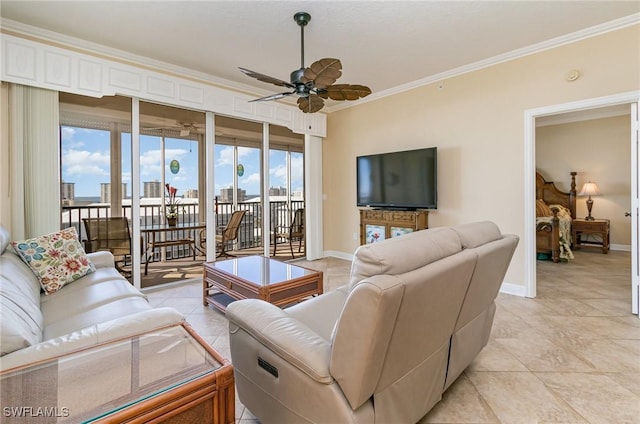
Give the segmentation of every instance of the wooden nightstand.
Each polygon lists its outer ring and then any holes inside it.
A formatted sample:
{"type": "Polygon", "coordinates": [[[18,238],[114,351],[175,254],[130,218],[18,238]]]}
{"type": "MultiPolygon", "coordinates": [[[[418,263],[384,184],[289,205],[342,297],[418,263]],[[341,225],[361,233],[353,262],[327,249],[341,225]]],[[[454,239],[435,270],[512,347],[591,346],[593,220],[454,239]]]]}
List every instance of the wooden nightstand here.
{"type": "Polygon", "coordinates": [[[601,246],[604,254],[608,253],[609,249],[610,227],[610,221],[606,219],[584,220],[586,219],[573,219],[572,228],[573,249],[578,250],[583,245],[590,245],[601,246]],[[581,235],[592,234],[600,235],[602,241],[582,240],[581,235]]]}

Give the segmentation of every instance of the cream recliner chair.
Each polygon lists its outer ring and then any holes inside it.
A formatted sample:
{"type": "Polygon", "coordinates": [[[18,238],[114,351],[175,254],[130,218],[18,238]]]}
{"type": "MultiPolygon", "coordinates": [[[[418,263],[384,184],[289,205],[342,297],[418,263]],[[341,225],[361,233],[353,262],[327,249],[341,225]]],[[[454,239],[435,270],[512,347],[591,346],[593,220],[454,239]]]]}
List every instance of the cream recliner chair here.
{"type": "Polygon", "coordinates": [[[477,263],[452,336],[450,355],[445,390],[449,387],[472,361],[488,342],[496,308],[494,300],[496,298],[518,242],[518,238],[514,236],[506,236],[498,239],[497,229],[485,223],[474,223],[453,227],[460,237],[464,249],[471,249],[477,254],[477,263]]]}
{"type": "Polygon", "coordinates": [[[261,300],[249,299],[231,303],[226,311],[230,327],[231,354],[240,401],[264,423],[415,423],[439,401],[445,388],[452,339],[456,339],[456,372],[463,370],[487,341],[495,309],[492,297],[474,287],[499,287],[518,240],[516,236],[503,236],[494,223],[482,222],[456,228],[434,228],[360,247],[355,253],[348,285],[283,310],[261,300]],[[496,259],[501,272],[489,272],[484,264],[496,259]],[[473,341],[467,342],[467,329],[471,329],[473,341]],[[466,355],[466,345],[475,353],[466,355]],[[465,307],[468,301],[475,307],[465,307]]]}

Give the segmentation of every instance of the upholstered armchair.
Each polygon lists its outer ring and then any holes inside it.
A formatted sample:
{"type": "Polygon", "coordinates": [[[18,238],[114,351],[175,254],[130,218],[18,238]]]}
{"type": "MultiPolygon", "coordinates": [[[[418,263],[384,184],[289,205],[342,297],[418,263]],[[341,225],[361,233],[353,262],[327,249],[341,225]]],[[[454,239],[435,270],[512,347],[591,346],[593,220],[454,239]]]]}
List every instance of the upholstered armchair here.
{"type": "Polygon", "coordinates": [[[283,310],[262,300],[249,299],[232,302],[225,311],[229,320],[231,353],[240,401],[263,423],[416,423],[440,400],[445,387],[455,380],[488,341],[495,309],[494,301],[518,241],[517,236],[503,235],[494,223],[482,222],[454,228],[438,228],[420,231],[361,247],[355,253],[348,285],[283,310]]]}

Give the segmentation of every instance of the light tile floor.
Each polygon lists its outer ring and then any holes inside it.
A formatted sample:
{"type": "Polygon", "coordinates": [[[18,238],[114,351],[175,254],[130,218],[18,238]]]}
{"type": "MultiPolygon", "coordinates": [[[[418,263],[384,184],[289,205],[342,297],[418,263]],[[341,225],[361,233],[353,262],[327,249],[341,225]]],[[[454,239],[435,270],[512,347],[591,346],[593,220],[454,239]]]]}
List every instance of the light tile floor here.
{"type": "MultiPolygon", "coordinates": [[[[630,283],[631,261],[629,252],[612,251],[605,256],[595,249],[575,251],[575,260],[569,263],[538,262],[538,298],[532,299],[500,294],[490,342],[471,365],[450,388],[439,402],[419,423],[621,423],[640,424],[640,320],[631,313],[631,294],[630,283]]],[[[200,335],[225,357],[230,358],[227,323],[222,313],[202,305],[201,280],[197,280],[146,292],[153,306],[173,306],[182,312],[200,335]]],[[[324,290],[332,290],[348,282],[350,263],[341,259],[327,258],[315,261],[296,261],[300,265],[324,271],[324,290]]],[[[259,422],[236,398],[236,422],[246,424],[259,422]]]]}

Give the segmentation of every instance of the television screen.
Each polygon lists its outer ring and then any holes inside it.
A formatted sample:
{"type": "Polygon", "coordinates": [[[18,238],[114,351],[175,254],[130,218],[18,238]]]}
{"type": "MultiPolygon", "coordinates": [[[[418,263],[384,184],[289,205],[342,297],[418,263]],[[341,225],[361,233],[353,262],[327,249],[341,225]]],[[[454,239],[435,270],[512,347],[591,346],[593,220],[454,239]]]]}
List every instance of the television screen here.
{"type": "Polygon", "coordinates": [[[435,209],[437,205],[437,147],[370,155],[357,157],[357,206],[408,209],[435,209]]]}

